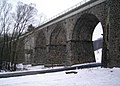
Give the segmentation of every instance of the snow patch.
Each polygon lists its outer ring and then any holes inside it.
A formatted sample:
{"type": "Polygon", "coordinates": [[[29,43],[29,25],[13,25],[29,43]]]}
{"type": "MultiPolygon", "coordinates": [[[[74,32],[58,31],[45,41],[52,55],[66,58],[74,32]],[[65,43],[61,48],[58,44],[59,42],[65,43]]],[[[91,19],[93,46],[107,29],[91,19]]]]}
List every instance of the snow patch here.
{"type": "Polygon", "coordinates": [[[51,73],[41,74],[32,75],[16,77],[6,78],[0,78],[0,86],[17,86],[15,85],[20,86],[120,86],[120,68],[111,68],[113,69],[107,68],[102,68],[98,67],[98,68],[81,69],[78,69],[73,71],[78,73],[76,74],[72,73],[70,74],[66,74],[66,72],[70,72],[72,71],[67,71],[51,73]]]}

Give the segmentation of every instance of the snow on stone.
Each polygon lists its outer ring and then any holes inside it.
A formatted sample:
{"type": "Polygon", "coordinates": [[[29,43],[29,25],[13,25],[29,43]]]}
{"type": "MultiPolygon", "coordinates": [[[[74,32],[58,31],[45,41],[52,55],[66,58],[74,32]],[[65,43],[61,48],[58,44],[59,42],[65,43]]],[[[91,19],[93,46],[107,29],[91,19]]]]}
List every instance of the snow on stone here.
{"type": "MultiPolygon", "coordinates": [[[[71,73],[72,74],[68,74],[64,73],[67,71],[52,73],[40,74],[34,75],[22,76],[18,77],[4,78],[0,78],[0,86],[120,86],[120,68],[115,68],[111,69],[107,68],[91,68],[87,69],[83,69],[75,70],[70,70],[73,71],[79,72],[77,74],[71,73]]],[[[68,70],[67,72],[69,72],[68,70]]]]}

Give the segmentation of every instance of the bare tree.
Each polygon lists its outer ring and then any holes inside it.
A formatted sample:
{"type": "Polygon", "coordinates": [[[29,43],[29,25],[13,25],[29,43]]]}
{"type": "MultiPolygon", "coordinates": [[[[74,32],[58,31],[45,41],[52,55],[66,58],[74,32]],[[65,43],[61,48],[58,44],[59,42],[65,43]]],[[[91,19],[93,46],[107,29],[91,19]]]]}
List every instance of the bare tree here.
{"type": "Polygon", "coordinates": [[[9,33],[11,23],[10,12],[12,8],[11,4],[7,3],[5,0],[1,0],[0,3],[0,40],[1,38],[0,43],[0,47],[1,45],[0,50],[0,70],[2,67],[3,61],[6,59],[2,57],[5,57],[5,48],[9,47],[8,46],[8,40],[9,42],[8,34],[9,36],[8,31],[9,33]]]}
{"type": "Polygon", "coordinates": [[[36,25],[39,26],[46,20],[46,15],[43,13],[41,13],[39,14],[38,15],[36,18],[38,18],[36,20],[38,21],[35,21],[39,24],[36,25]]]}
{"type": "MultiPolygon", "coordinates": [[[[7,58],[7,62],[12,62],[12,64],[16,64],[17,60],[17,54],[20,48],[18,48],[19,38],[20,40],[21,35],[23,35],[27,29],[30,24],[32,24],[35,19],[35,15],[37,14],[37,9],[36,9],[34,4],[25,4],[21,2],[17,2],[19,3],[17,4],[15,12],[11,13],[12,6],[5,1],[7,0],[0,0],[0,70],[2,67],[2,63],[3,65],[4,58],[7,58]]],[[[15,66],[14,69],[15,71],[15,66]]]]}
{"type": "Polygon", "coordinates": [[[11,51],[12,64],[16,64],[17,60],[17,52],[19,51],[18,44],[20,36],[23,34],[30,24],[32,24],[32,23],[34,20],[36,13],[37,15],[37,9],[33,6],[36,6],[34,4],[30,4],[28,5],[21,2],[18,2],[16,10],[16,12],[12,14],[14,21],[13,19],[14,25],[13,23],[14,27],[13,25],[14,28],[12,30],[12,35],[10,43],[11,49],[10,53],[11,51]]]}

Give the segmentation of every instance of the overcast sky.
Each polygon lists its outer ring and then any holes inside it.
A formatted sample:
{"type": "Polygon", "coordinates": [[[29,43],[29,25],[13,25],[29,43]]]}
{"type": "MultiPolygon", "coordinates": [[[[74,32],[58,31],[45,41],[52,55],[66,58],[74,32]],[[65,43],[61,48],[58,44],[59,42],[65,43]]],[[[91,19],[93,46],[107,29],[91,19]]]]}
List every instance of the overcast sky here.
{"type": "Polygon", "coordinates": [[[8,0],[9,2],[13,4],[14,8],[15,6],[18,1],[22,1],[24,3],[30,4],[31,3],[35,3],[36,5],[36,7],[39,12],[40,13],[41,13],[45,14],[47,18],[49,18],[67,9],[68,8],[69,8],[74,5],[84,0],[8,0]]]}

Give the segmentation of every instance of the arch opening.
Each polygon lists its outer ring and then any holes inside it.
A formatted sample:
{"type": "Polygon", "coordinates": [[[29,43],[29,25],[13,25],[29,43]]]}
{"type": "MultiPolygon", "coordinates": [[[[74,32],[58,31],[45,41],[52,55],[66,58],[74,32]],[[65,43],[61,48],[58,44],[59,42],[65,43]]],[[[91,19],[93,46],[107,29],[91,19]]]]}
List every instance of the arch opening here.
{"type": "Polygon", "coordinates": [[[97,63],[101,63],[102,58],[102,54],[103,42],[103,29],[101,23],[99,22],[95,28],[93,33],[92,40],[94,45],[94,49],[95,59],[97,63]]]}
{"type": "Polygon", "coordinates": [[[72,58],[72,63],[74,64],[81,63],[85,63],[96,62],[95,56],[96,56],[94,52],[94,46],[93,37],[94,37],[93,35],[95,31],[93,30],[97,30],[94,28],[98,28],[95,26],[99,25],[99,21],[100,22],[98,18],[94,15],[92,14],[87,13],[82,15],[81,16],[77,21],[75,26],[74,29],[72,37],[72,48],[73,46],[72,55],[73,55],[72,58]]]}

